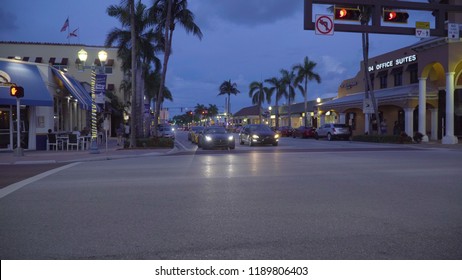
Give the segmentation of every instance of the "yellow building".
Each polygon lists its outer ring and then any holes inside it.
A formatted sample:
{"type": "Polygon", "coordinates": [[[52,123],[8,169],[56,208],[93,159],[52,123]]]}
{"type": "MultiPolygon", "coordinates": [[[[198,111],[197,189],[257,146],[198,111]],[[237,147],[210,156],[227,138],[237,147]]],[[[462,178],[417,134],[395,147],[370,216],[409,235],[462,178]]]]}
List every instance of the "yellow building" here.
{"type": "Polygon", "coordinates": [[[321,124],[325,122],[327,114],[334,122],[350,124],[353,128],[353,134],[376,133],[382,126],[384,134],[392,134],[402,130],[412,137],[416,132],[423,133],[423,141],[440,140],[445,144],[458,144],[458,137],[462,137],[462,41],[445,38],[427,38],[413,45],[374,57],[369,58],[369,68],[367,72],[371,77],[372,85],[377,101],[380,118],[377,122],[370,110],[370,101],[365,98],[365,84],[363,63],[361,61],[359,73],[353,78],[345,80],[339,87],[337,97],[318,106],[321,124]],[[373,131],[368,131],[371,125],[373,131]]]}
{"type": "MultiPolygon", "coordinates": [[[[90,90],[92,66],[101,66],[98,56],[98,52],[104,49],[107,53],[107,60],[104,65],[104,70],[107,77],[106,90],[114,92],[120,102],[125,103],[128,99],[119,89],[123,79],[123,73],[120,69],[120,61],[117,57],[117,49],[74,44],[27,43],[19,42],[0,42],[0,82],[4,84],[0,88],[2,92],[0,100],[0,149],[13,149],[15,141],[16,129],[13,120],[16,119],[15,98],[10,97],[8,91],[8,83],[16,83],[25,87],[25,96],[21,100],[21,111],[23,148],[30,149],[44,149],[44,139],[49,128],[58,133],[70,132],[90,127],[90,118],[91,103],[90,90]],[[78,59],[78,52],[82,49],[86,50],[88,58],[85,64],[78,59]]],[[[117,123],[110,124],[110,128],[117,126],[121,122],[117,119],[117,123]]]]}

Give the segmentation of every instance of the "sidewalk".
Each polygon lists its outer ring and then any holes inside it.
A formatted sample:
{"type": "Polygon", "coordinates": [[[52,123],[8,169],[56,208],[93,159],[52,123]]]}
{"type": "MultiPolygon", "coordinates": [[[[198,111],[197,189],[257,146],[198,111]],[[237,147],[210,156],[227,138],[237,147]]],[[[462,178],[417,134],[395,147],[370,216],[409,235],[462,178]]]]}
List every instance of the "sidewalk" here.
{"type": "Polygon", "coordinates": [[[172,151],[172,149],[123,149],[123,147],[117,145],[117,138],[109,138],[107,148],[105,143],[98,145],[99,150],[99,154],[91,154],[89,150],[76,150],[64,151],[60,150],[56,151],[55,150],[47,151],[24,151],[24,156],[15,156],[13,151],[8,151],[0,152],[0,165],[11,164],[34,164],[57,163],[67,163],[83,161],[88,161],[107,160],[132,157],[156,155],[161,155],[166,154],[172,151]]]}

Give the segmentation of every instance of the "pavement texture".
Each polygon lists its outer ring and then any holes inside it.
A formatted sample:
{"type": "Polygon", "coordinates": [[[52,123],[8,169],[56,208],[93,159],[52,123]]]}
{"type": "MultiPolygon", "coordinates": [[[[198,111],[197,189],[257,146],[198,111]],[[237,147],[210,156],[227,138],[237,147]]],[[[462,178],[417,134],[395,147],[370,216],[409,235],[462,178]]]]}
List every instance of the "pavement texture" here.
{"type": "Polygon", "coordinates": [[[4,151],[0,152],[0,165],[11,164],[31,164],[66,163],[88,161],[98,161],[142,156],[161,155],[173,152],[176,148],[171,149],[167,148],[153,148],[145,149],[141,148],[131,149],[125,149],[121,146],[117,146],[117,138],[109,138],[106,147],[106,143],[100,144],[98,145],[99,153],[93,154],[88,150],[52,150],[48,151],[24,150],[23,156],[18,156],[12,151],[4,151]]]}

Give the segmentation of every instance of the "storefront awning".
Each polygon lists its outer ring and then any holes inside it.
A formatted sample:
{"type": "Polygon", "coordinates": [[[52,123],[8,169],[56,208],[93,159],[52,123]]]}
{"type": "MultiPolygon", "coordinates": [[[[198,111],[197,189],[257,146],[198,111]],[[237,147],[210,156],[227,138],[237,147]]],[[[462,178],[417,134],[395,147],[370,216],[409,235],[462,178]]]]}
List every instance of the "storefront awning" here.
{"type": "MultiPolygon", "coordinates": [[[[21,105],[36,106],[53,106],[53,98],[48,90],[44,81],[36,64],[4,59],[0,59],[0,82],[7,82],[6,78],[9,77],[11,83],[14,83],[24,88],[24,97],[20,99],[21,105]]],[[[9,86],[0,86],[0,105],[16,105],[16,98],[9,95],[9,86]]]]}
{"type": "Polygon", "coordinates": [[[52,71],[55,76],[60,80],[61,80],[66,89],[69,91],[72,96],[78,100],[81,107],[86,110],[90,110],[91,108],[91,98],[90,100],[89,95],[86,91],[80,84],[80,83],[73,78],[57,69],[53,67],[52,66],[52,71]]]}

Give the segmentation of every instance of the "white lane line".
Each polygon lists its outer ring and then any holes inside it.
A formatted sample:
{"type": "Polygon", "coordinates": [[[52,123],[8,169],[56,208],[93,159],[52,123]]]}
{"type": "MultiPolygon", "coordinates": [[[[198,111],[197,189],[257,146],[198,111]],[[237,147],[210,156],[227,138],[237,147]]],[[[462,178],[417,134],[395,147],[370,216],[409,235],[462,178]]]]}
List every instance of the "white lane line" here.
{"type": "Polygon", "coordinates": [[[82,162],[76,162],[70,164],[53,169],[42,173],[37,175],[21,181],[10,185],[4,188],[0,189],[0,199],[15,191],[20,189],[25,186],[29,184],[39,180],[63,170],[67,169],[76,165],[80,164],[82,162]]]}

